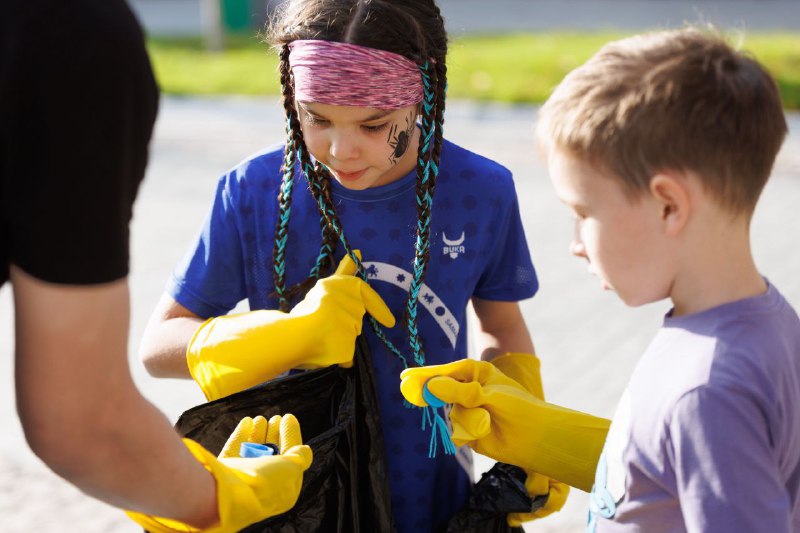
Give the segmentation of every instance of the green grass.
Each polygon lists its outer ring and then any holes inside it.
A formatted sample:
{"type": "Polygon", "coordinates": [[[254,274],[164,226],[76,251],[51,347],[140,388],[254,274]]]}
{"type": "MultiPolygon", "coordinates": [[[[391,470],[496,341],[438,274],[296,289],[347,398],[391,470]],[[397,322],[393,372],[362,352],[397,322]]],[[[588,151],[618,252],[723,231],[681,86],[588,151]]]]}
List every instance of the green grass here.
{"type": "MultiPolygon", "coordinates": [[[[523,103],[541,103],[565,74],[582,63],[609,40],[624,37],[624,33],[553,33],[470,36],[451,41],[448,63],[449,95],[456,98],[523,103]]],[[[276,55],[255,36],[239,35],[229,37],[225,50],[218,53],[206,52],[201,39],[151,39],[148,44],[156,73],[163,92],[168,94],[195,95],[241,94],[246,95],[279,95],[276,55]]],[[[785,106],[790,109],[800,109],[800,33],[760,34],[747,34],[741,47],[753,53],[776,76],[785,106]]]]}
{"type": "Polygon", "coordinates": [[[746,39],[742,47],[751,52],[767,67],[775,78],[780,89],[785,108],[796,110],[800,109],[800,34],[777,34],[775,35],[755,35],[746,39]]]}
{"type": "Polygon", "coordinates": [[[266,45],[261,43],[256,36],[228,36],[226,47],[222,52],[207,52],[201,38],[151,39],[147,42],[155,73],[162,91],[167,94],[190,95],[211,95],[234,94],[252,95],[279,94],[279,82],[276,68],[277,64],[277,57],[266,45]]]}

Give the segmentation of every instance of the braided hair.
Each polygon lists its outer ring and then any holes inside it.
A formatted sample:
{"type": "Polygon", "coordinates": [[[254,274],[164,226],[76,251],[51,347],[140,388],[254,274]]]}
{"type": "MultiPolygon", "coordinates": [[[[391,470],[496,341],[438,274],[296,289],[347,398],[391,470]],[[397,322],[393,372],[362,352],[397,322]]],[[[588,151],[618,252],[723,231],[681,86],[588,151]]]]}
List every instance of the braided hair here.
{"type": "MultiPolygon", "coordinates": [[[[403,319],[408,335],[414,361],[419,365],[425,365],[425,353],[419,333],[417,315],[419,292],[422,287],[430,257],[430,232],[433,197],[439,170],[445,105],[447,37],[441,13],[434,0],[290,0],[281,7],[270,24],[269,40],[279,51],[279,65],[283,104],[286,115],[286,141],[273,255],[273,279],[281,310],[288,310],[292,301],[301,296],[319,279],[332,271],[335,249],[339,243],[356,263],[360,277],[366,278],[366,272],[348,243],[333,203],[330,188],[331,176],[323,165],[313,162],[304,141],[297,112],[291,70],[289,64],[289,44],[296,40],[324,40],[348,43],[393,52],[409,58],[418,65],[423,83],[423,100],[420,106],[421,129],[416,168],[416,199],[417,221],[414,246],[413,273],[403,319]],[[285,262],[286,248],[296,165],[306,178],[319,211],[322,242],[319,254],[307,278],[293,287],[286,287],[285,262]]],[[[407,368],[408,360],[387,338],[375,320],[369,316],[371,326],[378,336],[407,368]]]]}

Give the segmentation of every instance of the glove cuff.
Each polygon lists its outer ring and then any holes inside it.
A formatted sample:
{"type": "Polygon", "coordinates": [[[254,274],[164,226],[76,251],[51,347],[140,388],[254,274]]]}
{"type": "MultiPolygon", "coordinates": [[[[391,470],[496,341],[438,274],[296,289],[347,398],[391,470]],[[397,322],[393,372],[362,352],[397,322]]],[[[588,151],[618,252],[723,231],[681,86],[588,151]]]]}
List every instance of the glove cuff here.
{"type": "Polygon", "coordinates": [[[231,516],[234,512],[239,516],[249,514],[253,516],[259,516],[260,504],[250,488],[238,478],[234,472],[225,466],[213,455],[196,442],[189,439],[182,440],[194,458],[204,466],[215,479],[217,490],[217,502],[219,521],[216,525],[206,529],[198,529],[178,521],[130,511],[125,511],[129,517],[152,533],[233,533],[241,530],[242,524],[233,524],[231,516]],[[226,490],[219,490],[224,486],[226,490]]]}
{"type": "Polygon", "coordinates": [[[186,358],[187,366],[192,377],[209,401],[215,400],[243,390],[275,377],[301,363],[310,353],[307,336],[298,333],[308,331],[312,326],[305,317],[291,318],[285,313],[273,310],[257,310],[239,314],[216,317],[206,321],[197,329],[187,345],[186,358]]]}
{"type": "Polygon", "coordinates": [[[540,359],[535,355],[530,353],[508,352],[494,358],[490,362],[508,377],[513,379],[521,385],[529,392],[536,397],[543,400],[544,396],[540,370],[540,359]]]}
{"type": "Polygon", "coordinates": [[[213,367],[213,363],[209,364],[202,356],[204,342],[199,339],[207,337],[211,322],[217,319],[212,317],[205,321],[194,333],[187,346],[186,359],[188,368],[192,378],[197,383],[207,400],[212,401],[222,396],[221,392],[215,384],[217,383],[216,374],[213,367]]]}
{"type": "Polygon", "coordinates": [[[236,524],[232,516],[250,516],[257,517],[262,515],[262,506],[252,489],[240,476],[247,475],[242,472],[237,472],[226,466],[207,450],[196,442],[189,439],[182,440],[192,454],[212,475],[216,480],[219,523],[214,527],[202,531],[202,533],[232,533],[237,532],[247,524],[236,524]]]}
{"type": "Polygon", "coordinates": [[[125,514],[131,519],[145,529],[150,533],[194,533],[202,531],[174,520],[156,517],[131,511],[125,510],[125,514]]]}
{"type": "Polygon", "coordinates": [[[532,511],[527,513],[512,513],[508,515],[507,520],[508,524],[513,527],[521,527],[523,523],[533,520],[543,518],[562,509],[569,493],[569,486],[524,468],[527,476],[525,484],[527,493],[532,500],[532,511]]]}
{"type": "MultiPolygon", "coordinates": [[[[176,520],[125,510],[125,513],[135,522],[143,527],[150,533],[200,533],[202,530],[176,520]]],[[[211,455],[206,451],[197,443],[188,439],[183,439],[184,443],[192,454],[207,470],[211,471],[204,461],[197,456],[204,457],[198,449],[202,450],[206,454],[211,455]]]]}

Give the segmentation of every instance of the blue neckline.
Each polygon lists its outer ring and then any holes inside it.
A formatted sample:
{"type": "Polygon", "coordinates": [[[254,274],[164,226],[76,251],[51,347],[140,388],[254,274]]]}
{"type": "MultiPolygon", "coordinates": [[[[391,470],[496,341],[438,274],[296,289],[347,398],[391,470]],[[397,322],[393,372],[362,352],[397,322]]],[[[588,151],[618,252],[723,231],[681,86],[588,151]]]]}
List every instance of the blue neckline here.
{"type": "Polygon", "coordinates": [[[334,197],[363,202],[378,201],[388,199],[399,195],[414,187],[416,180],[417,169],[415,168],[407,174],[394,182],[384,185],[361,190],[351,190],[346,188],[333,178],[330,180],[334,197]]]}

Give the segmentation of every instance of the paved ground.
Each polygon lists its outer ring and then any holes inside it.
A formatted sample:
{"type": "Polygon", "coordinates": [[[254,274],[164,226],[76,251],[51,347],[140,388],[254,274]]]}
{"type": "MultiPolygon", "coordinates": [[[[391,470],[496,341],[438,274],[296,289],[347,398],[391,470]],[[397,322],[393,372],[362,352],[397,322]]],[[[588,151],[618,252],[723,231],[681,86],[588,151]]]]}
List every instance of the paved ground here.
{"type": "MultiPolygon", "coordinates": [[[[566,253],[572,227],[568,212],[556,202],[532,148],[531,130],[536,108],[450,102],[445,134],[456,142],[505,163],[514,172],[528,238],[541,281],[541,292],[522,306],[543,362],[543,377],[550,400],[603,416],[611,416],[636,358],[659,323],[666,306],[663,302],[635,310],[625,308],[612,294],[602,292],[583,265],[566,253]]],[[[275,100],[229,99],[208,100],[166,98],[163,103],[152,152],[152,162],[135,211],[133,234],[131,354],[135,352],[142,329],[171,269],[185,249],[204,216],[217,176],[250,152],[282,138],[281,110],[275,100]]],[[[9,287],[0,290],[0,449],[0,531],[11,533],[58,530],[91,533],[131,533],[137,530],[119,512],[84,496],[48,472],[26,447],[14,410],[9,287]]],[[[795,306],[800,309],[800,247],[796,246],[800,223],[795,213],[800,194],[800,115],[790,116],[792,133],[779,158],[773,179],[767,186],[752,227],[757,263],[795,306]]],[[[136,381],[146,395],[173,419],[184,410],[203,401],[192,383],[175,380],[157,380],[147,377],[133,356],[130,362],[136,381]]],[[[529,531],[550,532],[581,531],[588,497],[575,490],[563,513],[533,526],[529,531]]]]}

